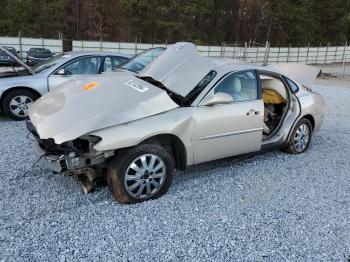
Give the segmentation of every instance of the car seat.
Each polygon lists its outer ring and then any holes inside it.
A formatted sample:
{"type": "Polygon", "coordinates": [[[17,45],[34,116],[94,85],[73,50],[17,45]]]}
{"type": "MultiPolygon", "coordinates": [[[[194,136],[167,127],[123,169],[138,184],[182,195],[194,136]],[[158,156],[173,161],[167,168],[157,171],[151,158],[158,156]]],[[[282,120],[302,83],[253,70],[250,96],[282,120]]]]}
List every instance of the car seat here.
{"type": "Polygon", "coordinates": [[[244,101],[249,100],[249,95],[243,92],[242,88],[242,84],[240,78],[236,77],[235,76],[232,80],[232,87],[231,85],[232,90],[232,94],[233,100],[238,102],[240,101],[244,101]]]}
{"type": "Polygon", "coordinates": [[[95,74],[96,72],[96,68],[94,63],[89,60],[85,59],[79,63],[78,70],[79,74],[95,74]]]}

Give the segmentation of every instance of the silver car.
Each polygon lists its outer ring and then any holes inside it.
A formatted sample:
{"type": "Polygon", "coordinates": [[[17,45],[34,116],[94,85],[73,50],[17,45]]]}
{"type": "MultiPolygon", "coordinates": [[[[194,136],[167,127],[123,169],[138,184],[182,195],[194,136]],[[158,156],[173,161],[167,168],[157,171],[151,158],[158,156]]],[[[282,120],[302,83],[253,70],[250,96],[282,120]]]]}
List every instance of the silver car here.
{"type": "Polygon", "coordinates": [[[27,66],[17,58],[13,58],[21,64],[24,70],[4,73],[0,74],[0,110],[6,115],[16,120],[24,120],[28,115],[28,108],[36,99],[60,85],[70,80],[91,75],[99,74],[103,72],[110,71],[116,67],[121,63],[129,59],[129,55],[105,52],[68,52],[59,54],[48,60],[36,66],[32,67],[27,66]]]}
{"type": "MultiPolygon", "coordinates": [[[[284,64],[265,67],[226,60],[209,58],[197,55],[194,45],[187,43],[177,43],[155,55],[155,59],[140,71],[120,69],[110,74],[68,82],[39,99],[29,110],[30,119],[27,123],[28,128],[35,138],[34,145],[36,154],[47,168],[56,172],[77,176],[82,183],[86,192],[90,191],[99,179],[106,178],[115,198],[122,203],[133,203],[156,198],[164,194],[170,187],[175,169],[184,169],[188,166],[218,159],[256,153],[278,147],[291,154],[299,154],[305,152],[309,146],[312,136],[321,126],[324,113],[324,103],[322,97],[309,88],[318,73],[317,69],[309,66],[284,64]]],[[[151,49],[150,54],[146,53],[142,56],[152,58],[155,51],[151,49]]],[[[134,68],[126,63],[123,68],[134,68]]]]}

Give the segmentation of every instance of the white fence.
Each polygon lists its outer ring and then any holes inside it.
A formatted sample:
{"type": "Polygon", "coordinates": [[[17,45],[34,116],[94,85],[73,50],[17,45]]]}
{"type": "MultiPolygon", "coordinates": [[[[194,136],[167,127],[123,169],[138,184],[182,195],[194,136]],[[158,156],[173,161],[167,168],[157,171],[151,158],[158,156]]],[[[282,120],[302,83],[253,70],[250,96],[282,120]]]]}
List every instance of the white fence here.
{"type": "MultiPolygon", "coordinates": [[[[224,44],[220,46],[196,46],[199,53],[205,56],[216,57],[223,57],[246,61],[254,63],[277,63],[286,62],[310,64],[318,64],[343,63],[350,62],[350,47],[346,43],[344,46],[294,47],[270,47],[268,43],[262,47],[249,47],[247,44],[243,46],[229,45],[224,44]]],[[[125,43],[115,42],[89,41],[79,41],[73,40],[70,47],[74,51],[109,51],[134,55],[152,47],[161,46],[165,47],[166,44],[125,43]]],[[[10,46],[14,47],[21,52],[22,59],[26,56],[26,52],[32,47],[44,47],[49,49],[53,52],[58,53],[63,52],[65,40],[59,39],[45,39],[18,37],[0,37],[0,46],[10,46]]]]}

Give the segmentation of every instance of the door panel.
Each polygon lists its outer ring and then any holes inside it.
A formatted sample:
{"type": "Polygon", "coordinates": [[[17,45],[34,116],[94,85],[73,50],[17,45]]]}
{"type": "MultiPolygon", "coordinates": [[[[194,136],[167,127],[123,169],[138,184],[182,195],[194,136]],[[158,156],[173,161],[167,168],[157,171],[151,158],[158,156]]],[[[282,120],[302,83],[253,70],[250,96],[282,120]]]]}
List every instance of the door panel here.
{"type": "Polygon", "coordinates": [[[245,102],[211,106],[207,107],[206,106],[198,107],[196,113],[196,125],[194,145],[194,159],[195,163],[199,163],[203,162],[227,157],[252,152],[259,151],[261,147],[262,139],[264,105],[262,100],[254,100],[245,102]]]}
{"type": "Polygon", "coordinates": [[[208,97],[213,96],[217,93],[224,93],[232,97],[233,102],[228,104],[219,104],[212,106],[198,106],[196,113],[196,127],[194,143],[194,155],[195,163],[203,162],[226,157],[257,151],[261,149],[262,138],[264,107],[263,101],[260,96],[259,88],[256,71],[252,70],[244,70],[230,73],[226,76],[209,92],[208,97]]]}

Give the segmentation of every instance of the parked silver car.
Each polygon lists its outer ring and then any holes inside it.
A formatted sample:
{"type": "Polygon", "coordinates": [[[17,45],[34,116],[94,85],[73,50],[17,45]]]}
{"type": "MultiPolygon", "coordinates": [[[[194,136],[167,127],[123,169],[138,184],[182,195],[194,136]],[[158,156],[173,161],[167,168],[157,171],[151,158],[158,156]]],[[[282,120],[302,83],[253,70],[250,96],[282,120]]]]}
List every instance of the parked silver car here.
{"type": "Polygon", "coordinates": [[[302,65],[283,64],[265,67],[249,64],[237,63],[231,60],[207,58],[197,55],[194,45],[187,43],[177,43],[169,47],[139,72],[133,72],[121,69],[111,74],[70,81],[39,99],[29,110],[30,119],[27,123],[28,128],[35,138],[35,151],[46,167],[56,172],[79,176],[87,192],[93,188],[95,181],[105,175],[115,198],[124,203],[133,203],[156,198],[164,194],[170,187],[173,177],[174,168],[183,169],[187,166],[227,157],[254,153],[273,148],[283,148],[287,153],[298,154],[308,149],[312,136],[321,126],[324,113],[324,103],[322,97],[309,88],[319,72],[316,68],[302,65]]]}
{"type": "Polygon", "coordinates": [[[59,54],[48,60],[33,67],[29,67],[17,58],[13,57],[24,69],[7,73],[0,74],[0,110],[8,116],[16,120],[22,120],[28,116],[28,108],[36,99],[60,85],[70,80],[97,74],[108,71],[111,71],[121,63],[129,59],[129,55],[105,52],[68,52],[59,54]]]}

